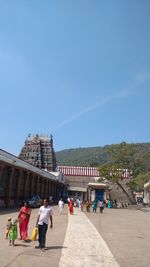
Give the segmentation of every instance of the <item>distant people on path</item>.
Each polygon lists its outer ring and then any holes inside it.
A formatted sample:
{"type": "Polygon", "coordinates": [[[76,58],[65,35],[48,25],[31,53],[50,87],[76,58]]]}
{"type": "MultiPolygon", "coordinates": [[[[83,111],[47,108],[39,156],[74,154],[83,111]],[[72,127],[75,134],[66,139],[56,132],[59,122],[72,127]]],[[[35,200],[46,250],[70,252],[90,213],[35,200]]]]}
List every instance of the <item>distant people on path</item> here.
{"type": "Polygon", "coordinates": [[[80,210],[81,206],[81,202],[79,198],[77,198],[76,202],[77,204],[77,206],[80,210]]]}
{"type": "Polygon", "coordinates": [[[43,204],[39,209],[39,211],[36,223],[36,227],[38,227],[38,229],[39,245],[34,248],[39,248],[43,251],[45,251],[46,238],[46,234],[48,229],[49,220],[50,222],[50,227],[52,230],[53,226],[52,209],[52,208],[49,204],[47,199],[44,199],[43,204]]]}
{"type": "Polygon", "coordinates": [[[111,208],[111,202],[112,201],[108,200],[107,207],[110,208],[111,208]]]}
{"type": "Polygon", "coordinates": [[[6,229],[6,239],[8,239],[9,232],[11,221],[11,217],[9,217],[7,222],[6,229]]]}
{"type": "Polygon", "coordinates": [[[115,198],[114,200],[114,207],[117,208],[118,206],[117,200],[115,198]]]}
{"type": "Polygon", "coordinates": [[[89,212],[90,212],[90,208],[91,206],[90,202],[87,200],[85,205],[86,207],[86,211],[89,212]]]}
{"type": "Polygon", "coordinates": [[[74,203],[73,198],[71,198],[68,203],[69,211],[72,216],[74,212],[74,203]]]}
{"type": "Polygon", "coordinates": [[[98,203],[100,209],[100,213],[103,213],[104,207],[104,201],[102,200],[101,199],[98,203]]]}
{"type": "Polygon", "coordinates": [[[28,203],[26,200],[24,203],[24,206],[20,209],[18,217],[19,224],[20,234],[20,239],[26,241],[28,241],[28,226],[30,218],[31,212],[31,208],[30,208],[28,203]]]}
{"type": "Polygon", "coordinates": [[[64,207],[64,203],[62,199],[63,198],[61,198],[58,203],[59,214],[60,213],[61,215],[64,207]]]}
{"type": "Polygon", "coordinates": [[[96,213],[97,207],[97,202],[95,200],[92,205],[93,211],[94,212],[96,213]]]}
{"type": "Polygon", "coordinates": [[[12,219],[12,220],[9,227],[9,245],[13,245],[14,247],[15,243],[14,245],[16,238],[17,240],[17,220],[12,219]]]}
{"type": "Polygon", "coordinates": [[[83,211],[84,204],[83,201],[81,201],[80,206],[82,213],[83,211]]]}

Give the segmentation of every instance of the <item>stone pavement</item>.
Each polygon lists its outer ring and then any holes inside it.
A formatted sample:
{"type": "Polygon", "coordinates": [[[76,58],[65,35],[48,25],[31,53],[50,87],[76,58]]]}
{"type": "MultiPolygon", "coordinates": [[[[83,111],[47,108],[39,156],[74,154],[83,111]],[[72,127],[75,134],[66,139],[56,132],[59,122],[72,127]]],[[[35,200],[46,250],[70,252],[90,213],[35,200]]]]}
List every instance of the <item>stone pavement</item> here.
{"type": "MultiPolygon", "coordinates": [[[[103,214],[98,213],[83,213],[75,209],[75,215],[68,216],[67,205],[61,216],[59,213],[57,207],[54,207],[54,228],[48,230],[47,237],[47,250],[44,252],[34,249],[38,242],[24,243],[20,240],[16,240],[16,247],[9,246],[8,240],[5,240],[5,227],[8,217],[17,218],[18,211],[10,211],[7,213],[2,213],[0,210],[0,267],[95,267],[119,267],[150,267],[150,212],[144,212],[140,210],[132,209],[105,209],[103,214]]],[[[33,208],[29,226],[29,237],[31,233],[36,221],[38,210],[33,208]]]]}
{"type": "Polygon", "coordinates": [[[86,216],[82,211],[81,213],[77,207],[74,211],[74,215],[69,215],[69,221],[66,235],[64,243],[64,247],[62,250],[62,255],[60,260],[59,267],[85,267],[83,266],[90,267],[119,267],[119,266],[113,256],[106,244],[94,226],[86,216]]]}
{"type": "MultiPolygon", "coordinates": [[[[5,228],[7,221],[7,217],[17,218],[18,210],[12,211],[11,209],[8,213],[6,212],[0,212],[0,267],[58,267],[64,240],[67,226],[68,219],[68,215],[67,208],[60,216],[57,206],[53,208],[54,213],[53,218],[54,216],[54,225],[53,229],[48,229],[46,245],[47,245],[47,250],[44,252],[38,249],[35,249],[35,246],[38,245],[38,241],[28,243],[24,243],[24,242],[18,239],[15,242],[15,246],[9,246],[9,241],[5,239],[5,228]]],[[[33,209],[31,215],[29,226],[29,237],[31,237],[32,230],[35,225],[38,213],[38,209],[33,209]]]]}
{"type": "Polygon", "coordinates": [[[137,207],[131,209],[104,209],[104,214],[96,213],[95,216],[91,213],[86,214],[104,239],[120,266],[121,267],[150,267],[150,211],[144,212],[137,207]]]}

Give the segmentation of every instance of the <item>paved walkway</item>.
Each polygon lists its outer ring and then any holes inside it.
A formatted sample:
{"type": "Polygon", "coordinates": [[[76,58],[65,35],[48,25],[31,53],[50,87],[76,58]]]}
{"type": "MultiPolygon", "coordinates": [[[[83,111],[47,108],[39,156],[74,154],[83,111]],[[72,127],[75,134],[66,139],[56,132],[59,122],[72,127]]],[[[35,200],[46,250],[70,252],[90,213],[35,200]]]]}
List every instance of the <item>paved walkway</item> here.
{"type": "Polygon", "coordinates": [[[69,215],[69,221],[65,239],[62,251],[62,255],[60,260],[59,267],[115,267],[119,267],[119,266],[102,237],[100,235],[94,226],[86,216],[83,212],[81,212],[76,208],[74,215],[69,215]]]}
{"type": "MultiPolygon", "coordinates": [[[[67,205],[62,215],[59,214],[58,207],[53,207],[54,215],[54,229],[48,229],[46,245],[47,249],[44,253],[34,247],[39,243],[37,242],[24,243],[20,240],[16,240],[15,247],[9,246],[8,240],[5,240],[5,228],[8,217],[17,218],[18,210],[14,211],[10,210],[0,211],[0,267],[82,267],[150,267],[150,211],[144,212],[140,210],[132,209],[104,209],[104,214],[96,213],[83,213],[75,209],[75,214],[72,216],[68,216],[67,205]]],[[[29,237],[31,233],[36,221],[38,210],[33,208],[29,225],[29,237]]]]}
{"type": "Polygon", "coordinates": [[[85,213],[94,225],[107,244],[118,263],[122,267],[150,267],[150,211],[144,212],[142,210],[138,210],[136,206],[134,208],[122,209],[104,209],[103,215],[98,212],[96,214],[90,213],[85,213]]]}
{"type": "MultiPolygon", "coordinates": [[[[17,218],[18,214],[18,210],[1,211],[0,214],[0,267],[58,267],[64,240],[67,227],[68,218],[67,207],[63,212],[61,217],[58,211],[58,207],[53,207],[54,226],[53,229],[48,229],[46,242],[47,250],[44,252],[38,249],[35,249],[35,246],[38,245],[38,241],[26,243],[18,239],[15,242],[15,246],[9,246],[9,241],[5,239],[5,229],[8,217],[17,218]]],[[[31,237],[32,230],[35,225],[38,213],[38,209],[33,209],[31,215],[29,226],[29,237],[31,237]]],[[[19,238],[19,232],[18,235],[19,238]]]]}

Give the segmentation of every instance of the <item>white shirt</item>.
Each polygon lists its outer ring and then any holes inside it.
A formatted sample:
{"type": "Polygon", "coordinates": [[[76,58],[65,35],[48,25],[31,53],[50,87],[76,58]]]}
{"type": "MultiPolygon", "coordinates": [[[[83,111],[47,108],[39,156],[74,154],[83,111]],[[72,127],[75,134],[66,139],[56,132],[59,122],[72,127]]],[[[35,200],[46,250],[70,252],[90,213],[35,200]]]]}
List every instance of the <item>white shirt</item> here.
{"type": "Polygon", "coordinates": [[[99,201],[99,207],[104,207],[104,205],[103,201],[99,201]]]}
{"type": "Polygon", "coordinates": [[[64,207],[64,202],[61,200],[60,199],[58,203],[59,207],[64,207]]]}
{"type": "Polygon", "coordinates": [[[38,224],[41,225],[43,225],[43,222],[47,224],[48,224],[50,219],[50,215],[52,215],[52,207],[49,206],[49,204],[46,208],[44,205],[40,207],[39,211],[39,215],[40,215],[38,224]]]}

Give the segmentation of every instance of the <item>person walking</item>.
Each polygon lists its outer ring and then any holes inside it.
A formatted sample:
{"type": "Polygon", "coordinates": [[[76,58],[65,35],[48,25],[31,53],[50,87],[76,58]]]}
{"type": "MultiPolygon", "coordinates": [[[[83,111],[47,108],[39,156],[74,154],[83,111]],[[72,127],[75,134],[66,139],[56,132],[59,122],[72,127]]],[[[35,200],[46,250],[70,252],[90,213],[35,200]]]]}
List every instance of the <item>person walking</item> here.
{"type": "Polygon", "coordinates": [[[84,202],[82,200],[80,206],[81,208],[82,213],[83,212],[84,202]]]}
{"type": "Polygon", "coordinates": [[[60,199],[58,203],[58,206],[60,214],[62,214],[62,212],[64,207],[64,203],[62,199],[60,199]]]}
{"type": "Polygon", "coordinates": [[[111,208],[111,201],[109,199],[108,202],[107,207],[110,208],[111,208]]]}
{"type": "Polygon", "coordinates": [[[73,198],[71,198],[69,204],[68,205],[70,214],[73,215],[74,211],[74,203],[73,198]]]}
{"type": "Polygon", "coordinates": [[[7,222],[6,229],[6,239],[8,239],[9,232],[10,228],[11,221],[11,217],[9,217],[7,222]]]}
{"type": "Polygon", "coordinates": [[[31,208],[29,206],[28,202],[26,201],[25,200],[24,205],[20,210],[18,216],[19,225],[20,233],[20,239],[26,241],[30,240],[28,238],[28,226],[31,213],[31,208]]]}
{"type": "Polygon", "coordinates": [[[97,207],[97,202],[95,200],[92,205],[93,211],[94,212],[96,213],[97,207]]]}
{"type": "Polygon", "coordinates": [[[100,200],[99,203],[100,213],[103,213],[104,208],[104,204],[103,200],[100,200]]]}
{"type": "Polygon", "coordinates": [[[12,220],[9,227],[9,245],[14,245],[12,246],[16,245],[14,243],[17,238],[17,220],[12,219],[12,220]]]}
{"type": "Polygon", "coordinates": [[[39,211],[36,223],[36,227],[38,227],[39,244],[40,245],[35,247],[35,248],[39,248],[43,251],[45,251],[46,238],[46,234],[48,229],[49,220],[50,222],[50,227],[52,230],[53,226],[53,221],[52,212],[52,208],[49,204],[47,199],[44,199],[43,204],[44,205],[39,208],[39,211]]]}

